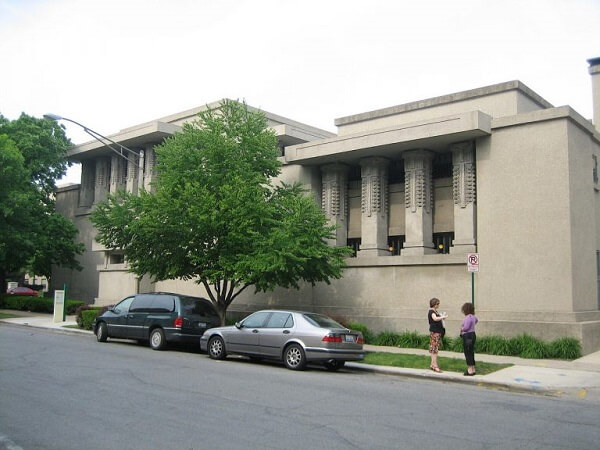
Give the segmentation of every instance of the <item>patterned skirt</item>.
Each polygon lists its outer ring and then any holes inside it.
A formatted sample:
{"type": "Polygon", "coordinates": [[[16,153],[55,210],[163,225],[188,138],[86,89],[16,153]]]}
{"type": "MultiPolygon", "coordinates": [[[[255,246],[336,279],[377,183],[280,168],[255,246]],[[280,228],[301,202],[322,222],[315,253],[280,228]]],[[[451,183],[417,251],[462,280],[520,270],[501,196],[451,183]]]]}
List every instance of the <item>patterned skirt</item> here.
{"type": "Polygon", "coordinates": [[[441,333],[433,332],[431,332],[430,335],[429,352],[433,354],[437,354],[440,348],[442,348],[442,337],[441,333]]]}

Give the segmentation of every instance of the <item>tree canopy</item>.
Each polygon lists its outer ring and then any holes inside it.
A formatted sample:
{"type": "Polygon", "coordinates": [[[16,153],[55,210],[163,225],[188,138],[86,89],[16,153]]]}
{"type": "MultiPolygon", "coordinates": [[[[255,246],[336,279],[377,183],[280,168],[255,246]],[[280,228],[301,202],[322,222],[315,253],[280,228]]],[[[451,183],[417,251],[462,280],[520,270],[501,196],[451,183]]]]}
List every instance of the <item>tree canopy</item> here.
{"type": "Polygon", "coordinates": [[[156,148],[158,176],[151,193],[142,190],[139,196],[121,191],[108,197],[107,201],[99,204],[92,216],[92,221],[99,232],[97,240],[108,248],[123,249],[130,266],[130,270],[140,276],[148,274],[156,280],[176,279],[193,280],[202,285],[224,321],[227,308],[240,293],[252,285],[256,291],[268,291],[278,286],[298,288],[301,281],[315,283],[341,277],[348,249],[329,246],[326,240],[332,237],[334,228],[328,225],[325,216],[313,198],[299,185],[274,184],[273,179],[280,173],[279,150],[276,136],[269,128],[264,114],[252,111],[244,104],[227,100],[218,107],[201,112],[197,121],[184,125],[182,130],[156,148]]]}
{"type": "Polygon", "coordinates": [[[75,256],[83,252],[83,245],[74,241],[77,231],[73,223],[55,211],[54,194],[57,180],[65,173],[68,165],[66,155],[71,143],[66,137],[63,128],[54,122],[22,114],[17,120],[11,121],[0,115],[0,288],[5,289],[7,275],[24,271],[28,271],[51,278],[52,265],[74,268],[80,268],[75,256]]]}

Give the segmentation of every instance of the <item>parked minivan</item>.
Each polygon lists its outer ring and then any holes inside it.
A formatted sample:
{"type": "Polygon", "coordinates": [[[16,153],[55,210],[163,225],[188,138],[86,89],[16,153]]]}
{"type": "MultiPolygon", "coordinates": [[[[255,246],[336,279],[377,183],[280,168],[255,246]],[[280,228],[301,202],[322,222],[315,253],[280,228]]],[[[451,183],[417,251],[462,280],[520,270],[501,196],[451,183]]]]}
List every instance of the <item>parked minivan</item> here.
{"type": "Polygon", "coordinates": [[[114,338],[134,339],[140,341],[149,341],[150,347],[156,350],[164,349],[168,342],[189,342],[198,343],[201,336],[205,330],[220,325],[220,319],[210,301],[204,298],[186,296],[178,294],[162,293],[143,293],[129,296],[95,319],[93,327],[98,342],[105,342],[109,337],[114,338]]]}

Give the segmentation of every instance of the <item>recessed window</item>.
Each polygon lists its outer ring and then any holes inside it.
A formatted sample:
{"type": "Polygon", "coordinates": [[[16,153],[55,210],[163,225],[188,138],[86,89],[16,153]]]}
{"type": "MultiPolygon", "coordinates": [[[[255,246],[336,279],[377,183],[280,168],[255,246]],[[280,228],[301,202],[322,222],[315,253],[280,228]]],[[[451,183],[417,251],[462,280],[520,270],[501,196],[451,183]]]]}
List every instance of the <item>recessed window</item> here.
{"type": "Polygon", "coordinates": [[[388,236],[388,243],[389,251],[390,251],[392,255],[400,255],[401,250],[405,241],[405,235],[398,235],[394,236],[388,236]]]}
{"type": "Polygon", "coordinates": [[[114,264],[124,264],[125,260],[124,258],[124,254],[120,253],[111,253],[109,257],[109,264],[113,265],[114,264]]]}
{"type": "Polygon", "coordinates": [[[453,170],[452,153],[447,152],[445,153],[440,153],[436,154],[433,160],[432,167],[432,177],[435,179],[453,177],[453,170]]]}
{"type": "Polygon", "coordinates": [[[443,254],[447,254],[450,252],[450,248],[454,239],[454,232],[444,232],[442,233],[433,233],[433,239],[434,245],[438,252],[443,254]]]}
{"type": "Polygon", "coordinates": [[[347,246],[350,247],[353,251],[353,255],[352,253],[351,257],[356,257],[361,243],[361,238],[352,238],[347,240],[347,246]]]}

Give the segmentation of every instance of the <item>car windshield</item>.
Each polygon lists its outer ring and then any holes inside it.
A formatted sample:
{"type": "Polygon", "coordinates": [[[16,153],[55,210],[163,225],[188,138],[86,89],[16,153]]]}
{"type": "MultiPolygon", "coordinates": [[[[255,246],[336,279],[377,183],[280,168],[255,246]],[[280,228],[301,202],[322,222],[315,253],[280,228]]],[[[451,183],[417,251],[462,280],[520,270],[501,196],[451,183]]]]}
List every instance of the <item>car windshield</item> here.
{"type": "Polygon", "coordinates": [[[345,329],[345,327],[334,320],[326,316],[318,314],[312,313],[307,313],[302,315],[308,322],[315,326],[323,328],[330,328],[345,329]]]}

